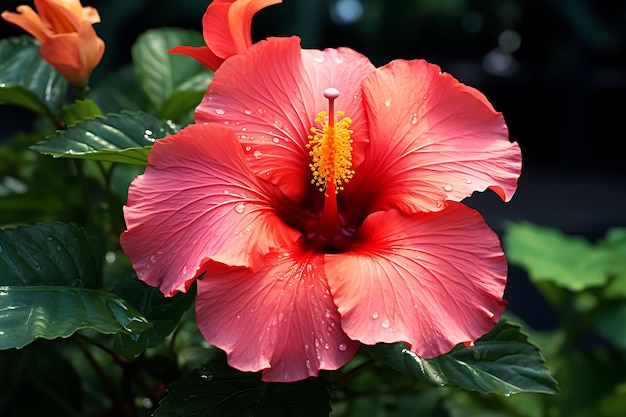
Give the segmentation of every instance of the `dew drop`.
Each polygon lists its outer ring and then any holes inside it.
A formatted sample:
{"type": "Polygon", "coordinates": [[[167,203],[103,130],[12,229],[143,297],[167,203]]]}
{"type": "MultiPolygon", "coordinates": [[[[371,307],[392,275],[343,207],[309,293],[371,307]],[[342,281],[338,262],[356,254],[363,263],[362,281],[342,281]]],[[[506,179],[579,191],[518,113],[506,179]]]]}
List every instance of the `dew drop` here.
{"type": "Polygon", "coordinates": [[[344,352],[347,350],[347,344],[343,342],[339,343],[338,347],[339,351],[344,352]]]}
{"type": "Polygon", "coordinates": [[[415,112],[412,117],[411,122],[412,125],[416,125],[418,122],[417,114],[415,112]]]}
{"type": "Polygon", "coordinates": [[[390,323],[389,320],[386,319],[382,321],[381,326],[386,329],[390,327],[390,323]]]}
{"type": "Polygon", "coordinates": [[[379,313],[378,312],[374,312],[372,315],[372,316],[373,319],[377,319],[379,317],[379,313]]]}
{"type": "Polygon", "coordinates": [[[150,258],[150,260],[153,264],[154,263],[156,262],[156,258],[153,254],[150,258]]]}
{"type": "Polygon", "coordinates": [[[153,134],[153,132],[151,130],[147,129],[146,129],[144,133],[145,133],[145,135],[149,136],[153,134]]]}
{"type": "Polygon", "coordinates": [[[244,110],[244,113],[247,115],[251,115],[253,113],[252,110],[248,109],[244,110]]]}
{"type": "Polygon", "coordinates": [[[472,180],[470,179],[466,179],[466,184],[471,184],[472,182],[472,180]]]}
{"type": "Polygon", "coordinates": [[[262,157],[263,153],[259,150],[255,150],[253,154],[255,158],[260,159],[262,157]]]}
{"type": "Polygon", "coordinates": [[[242,130],[244,132],[248,131],[247,130],[247,128],[246,127],[242,127],[241,131],[242,130]]]}
{"type": "Polygon", "coordinates": [[[321,63],[325,62],[325,57],[323,56],[319,56],[315,58],[315,61],[319,63],[321,63]]]}
{"type": "Polygon", "coordinates": [[[252,229],[252,226],[251,225],[247,225],[245,229],[244,230],[245,233],[250,233],[252,229]]]}
{"type": "Polygon", "coordinates": [[[249,152],[251,150],[251,146],[246,146],[245,149],[246,152],[249,152]]]}
{"type": "Polygon", "coordinates": [[[328,350],[330,347],[328,343],[325,343],[324,345],[324,349],[328,350]]]}
{"type": "Polygon", "coordinates": [[[391,100],[390,99],[386,99],[384,102],[384,104],[386,107],[390,107],[391,103],[391,100]]]}
{"type": "Polygon", "coordinates": [[[215,113],[219,115],[223,115],[227,112],[226,111],[220,108],[221,109],[217,109],[216,108],[215,113]]]}
{"type": "Polygon", "coordinates": [[[444,190],[449,192],[453,190],[454,186],[450,184],[446,184],[444,188],[444,190]]]}
{"type": "Polygon", "coordinates": [[[230,124],[230,121],[227,121],[227,120],[222,123],[227,126],[230,124]]]}
{"type": "Polygon", "coordinates": [[[182,273],[183,271],[183,275],[186,275],[187,273],[187,266],[184,266],[182,273]]]}
{"type": "Polygon", "coordinates": [[[257,110],[258,113],[260,114],[264,114],[266,113],[266,109],[261,107],[260,106],[257,110]]]}
{"type": "Polygon", "coordinates": [[[273,143],[279,143],[279,138],[275,137],[272,139],[273,143]]]}
{"type": "Polygon", "coordinates": [[[235,205],[235,211],[240,214],[244,212],[245,207],[245,203],[241,202],[240,202],[235,205]]]}
{"type": "Polygon", "coordinates": [[[341,64],[343,61],[343,57],[339,56],[338,55],[335,59],[335,61],[337,64],[341,64]]]}

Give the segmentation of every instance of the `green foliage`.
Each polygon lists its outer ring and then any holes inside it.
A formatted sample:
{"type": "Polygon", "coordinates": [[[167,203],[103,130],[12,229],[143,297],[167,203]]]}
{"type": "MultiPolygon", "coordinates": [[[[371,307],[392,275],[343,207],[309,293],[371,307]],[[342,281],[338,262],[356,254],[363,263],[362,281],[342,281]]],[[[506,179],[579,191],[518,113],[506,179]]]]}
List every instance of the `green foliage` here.
{"type": "Polygon", "coordinates": [[[532,279],[536,281],[549,281],[571,290],[582,290],[590,287],[604,285],[608,279],[608,263],[604,252],[592,247],[590,243],[579,237],[568,237],[558,230],[550,228],[543,228],[527,223],[512,224],[508,227],[505,242],[507,249],[507,256],[510,261],[527,269],[532,279]]]}
{"type": "Polygon", "coordinates": [[[44,154],[60,157],[97,160],[118,163],[141,165],[147,165],[147,156],[155,140],[176,132],[178,130],[174,124],[168,121],[163,121],[145,113],[124,113],[117,115],[112,115],[105,117],[96,117],[81,121],[33,146],[32,149],[44,154]]]}
{"type": "Polygon", "coordinates": [[[135,333],[149,328],[148,322],[129,304],[114,294],[97,290],[100,270],[95,244],[84,232],[76,227],[57,223],[52,225],[41,225],[0,230],[0,274],[3,278],[0,294],[0,327],[2,334],[0,349],[21,348],[38,338],[53,339],[59,337],[67,337],[81,329],[90,328],[103,333],[135,333]]]}
{"type": "Polygon", "coordinates": [[[200,417],[319,417],[328,416],[331,410],[328,386],[322,379],[314,378],[287,384],[262,382],[260,373],[246,373],[235,370],[221,363],[211,363],[201,369],[194,371],[171,386],[168,393],[154,414],[155,417],[172,417],[177,416],[200,417]]]}
{"type": "Polygon", "coordinates": [[[134,304],[153,325],[151,329],[141,333],[132,334],[126,333],[117,333],[115,341],[115,346],[117,351],[128,360],[133,360],[148,348],[157,346],[165,340],[180,322],[182,317],[192,304],[195,297],[195,285],[186,293],[180,293],[171,298],[166,298],[157,288],[151,287],[136,279],[131,279],[116,287],[115,292],[134,304]]]}
{"type": "Polygon", "coordinates": [[[12,105],[22,107],[43,115],[51,115],[57,113],[63,102],[68,83],[55,69],[39,56],[38,51],[40,45],[34,38],[24,36],[0,40],[0,104],[12,105]]]}
{"type": "Polygon", "coordinates": [[[528,342],[527,335],[520,332],[520,326],[503,321],[497,324],[491,332],[479,339],[471,349],[459,345],[449,353],[432,359],[424,359],[412,353],[406,345],[401,343],[391,344],[378,344],[370,349],[373,356],[399,371],[413,378],[422,380],[434,386],[452,386],[485,393],[496,393],[508,395],[524,392],[548,393],[553,394],[558,392],[556,381],[552,378],[538,347],[528,342]]]}
{"type": "Polygon", "coordinates": [[[544,407],[551,410],[551,416],[571,416],[580,417],[615,416],[623,414],[625,401],[624,390],[626,383],[623,371],[626,361],[626,230],[621,228],[608,230],[606,236],[594,244],[581,237],[568,235],[551,228],[544,228],[527,223],[508,224],[504,238],[505,250],[511,263],[521,266],[553,307],[559,319],[559,325],[556,330],[536,335],[546,349],[546,355],[561,389],[561,396],[544,399],[544,407]]]}
{"type": "Polygon", "coordinates": [[[212,73],[203,66],[191,58],[181,55],[167,53],[170,48],[180,45],[200,46],[204,44],[200,33],[174,28],[151,29],[142,34],[132,48],[132,56],[137,79],[142,89],[150,100],[155,110],[154,114],[160,118],[175,120],[182,115],[184,111],[198,104],[212,78],[212,73]]]}

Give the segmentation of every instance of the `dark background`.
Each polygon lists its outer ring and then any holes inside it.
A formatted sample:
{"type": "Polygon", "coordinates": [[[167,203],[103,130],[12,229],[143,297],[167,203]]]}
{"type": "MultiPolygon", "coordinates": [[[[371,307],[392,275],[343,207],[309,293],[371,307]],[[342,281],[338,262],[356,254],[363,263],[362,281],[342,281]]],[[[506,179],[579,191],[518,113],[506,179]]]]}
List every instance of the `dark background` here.
{"type": "MultiPolygon", "coordinates": [[[[257,14],[253,23],[253,37],[299,35],[305,48],[348,46],[366,55],[378,66],[397,58],[405,59],[422,58],[437,64],[460,80],[481,90],[506,118],[512,140],[518,141],[522,149],[524,166],[518,192],[510,203],[504,204],[491,192],[476,195],[467,202],[480,210],[494,229],[501,234],[504,222],[526,220],[594,240],[603,236],[608,228],[626,225],[626,168],[624,163],[626,106],[626,2],[617,0],[328,0],[285,0],[284,4],[272,6],[257,14]]],[[[150,28],[162,26],[177,26],[201,30],[201,19],[209,0],[84,0],[83,4],[98,7],[102,20],[95,28],[106,43],[105,57],[92,76],[92,84],[98,83],[109,70],[130,62],[130,47],[140,33],[150,28]]],[[[520,269],[512,268],[507,295],[512,310],[524,315],[534,326],[541,327],[550,321],[550,312],[540,299],[527,296],[531,288],[520,269]]],[[[13,130],[22,129],[28,118],[19,111],[0,106],[0,140],[13,130]]],[[[0,21],[0,36],[21,35],[21,29],[0,21]]],[[[1,0],[0,10],[13,10],[24,1],[1,0]]]]}

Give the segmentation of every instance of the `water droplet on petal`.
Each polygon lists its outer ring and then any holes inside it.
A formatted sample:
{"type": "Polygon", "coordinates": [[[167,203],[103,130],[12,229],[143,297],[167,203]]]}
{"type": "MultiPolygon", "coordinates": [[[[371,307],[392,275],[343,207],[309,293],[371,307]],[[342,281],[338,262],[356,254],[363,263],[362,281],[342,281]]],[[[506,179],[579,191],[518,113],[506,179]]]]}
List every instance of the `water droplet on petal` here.
{"type": "Polygon", "coordinates": [[[444,190],[449,192],[453,190],[454,186],[450,184],[446,184],[444,188],[444,190]]]}
{"type": "Polygon", "coordinates": [[[390,321],[387,319],[386,319],[382,321],[381,326],[386,329],[390,327],[390,321]]]}
{"type": "Polygon", "coordinates": [[[337,64],[341,64],[343,61],[343,57],[339,56],[338,55],[335,59],[335,61],[337,64]]]}
{"type": "Polygon", "coordinates": [[[248,109],[244,110],[244,112],[246,115],[250,115],[252,114],[252,110],[248,109]]]}
{"type": "Polygon", "coordinates": [[[386,99],[384,102],[384,104],[386,107],[390,107],[391,103],[391,100],[390,99],[386,99]]]}
{"type": "Polygon", "coordinates": [[[416,125],[418,122],[417,114],[414,113],[412,119],[411,118],[411,123],[412,125],[416,125]]]}
{"type": "Polygon", "coordinates": [[[240,214],[244,212],[245,207],[245,203],[241,202],[240,202],[235,205],[235,211],[240,214]]]}
{"type": "Polygon", "coordinates": [[[260,114],[264,114],[266,113],[266,109],[261,107],[260,106],[257,110],[258,113],[260,114]]]}
{"type": "Polygon", "coordinates": [[[276,137],[275,137],[272,139],[273,143],[279,143],[279,139],[276,137]]]}
{"type": "Polygon", "coordinates": [[[217,109],[216,108],[215,113],[219,115],[224,115],[226,113],[225,110],[221,109],[217,109]]]}
{"type": "Polygon", "coordinates": [[[227,120],[222,123],[227,126],[230,124],[230,121],[227,121],[227,120]]]}
{"type": "Polygon", "coordinates": [[[470,179],[466,179],[466,184],[471,184],[472,182],[472,180],[470,179]]]}
{"type": "Polygon", "coordinates": [[[156,258],[153,254],[150,258],[150,260],[153,264],[154,263],[156,262],[156,258]]]}
{"type": "Polygon", "coordinates": [[[344,352],[348,349],[346,348],[348,348],[346,343],[342,342],[340,343],[339,343],[338,347],[339,351],[344,352]]]}
{"type": "Polygon", "coordinates": [[[316,62],[321,63],[325,62],[325,57],[322,55],[321,55],[315,58],[315,60],[316,62]]]}
{"type": "Polygon", "coordinates": [[[253,154],[255,158],[260,159],[262,157],[263,153],[259,150],[255,150],[253,154]]]}
{"type": "Polygon", "coordinates": [[[374,312],[372,315],[372,316],[373,319],[377,319],[379,317],[379,313],[378,312],[374,312]]]}
{"type": "Polygon", "coordinates": [[[246,146],[245,149],[246,152],[249,152],[251,150],[251,146],[246,146]]]}

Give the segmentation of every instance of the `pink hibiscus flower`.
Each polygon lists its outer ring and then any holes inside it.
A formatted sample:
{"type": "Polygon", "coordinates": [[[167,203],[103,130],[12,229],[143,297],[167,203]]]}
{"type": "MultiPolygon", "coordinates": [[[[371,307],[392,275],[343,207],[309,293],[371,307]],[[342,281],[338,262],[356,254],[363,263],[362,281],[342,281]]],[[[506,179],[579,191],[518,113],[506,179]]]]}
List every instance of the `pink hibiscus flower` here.
{"type": "Polygon", "coordinates": [[[361,343],[406,342],[417,356],[434,357],[447,352],[458,343],[470,344],[490,330],[507,303],[502,299],[508,267],[497,236],[476,211],[460,203],[467,195],[490,188],[507,202],[516,190],[522,160],[518,144],[509,142],[506,124],[481,93],[440,71],[439,67],[420,60],[398,60],[378,68],[352,49],[301,50],[298,37],[264,40],[222,63],[195,115],[198,123],[154,143],[145,173],[132,182],[124,211],[127,227],[120,240],[140,279],[171,296],[197,282],[196,314],[198,326],[209,343],[227,352],[229,365],[244,371],[262,371],[264,381],[294,381],[317,375],[320,369],[335,370],[351,360],[361,343]]]}

